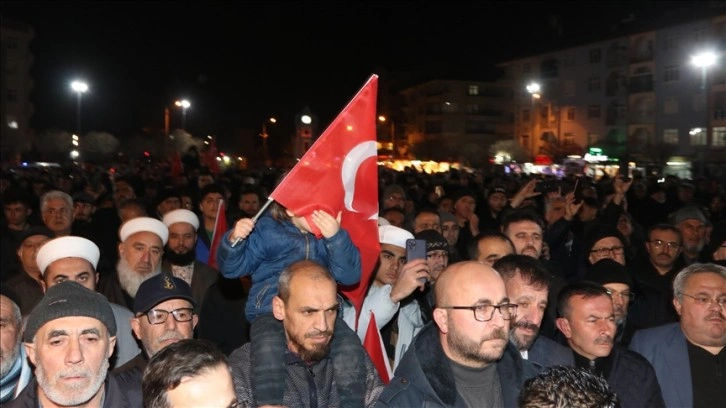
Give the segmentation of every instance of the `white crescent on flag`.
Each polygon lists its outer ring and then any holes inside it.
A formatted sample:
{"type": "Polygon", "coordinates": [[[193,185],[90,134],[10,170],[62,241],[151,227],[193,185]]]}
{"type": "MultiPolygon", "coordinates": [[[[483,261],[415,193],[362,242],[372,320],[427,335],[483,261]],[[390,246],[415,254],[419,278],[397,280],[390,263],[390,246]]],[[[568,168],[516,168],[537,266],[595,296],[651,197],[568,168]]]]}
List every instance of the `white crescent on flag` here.
{"type": "MultiPolygon", "coordinates": [[[[376,141],[367,141],[357,145],[346,154],[341,169],[341,175],[344,192],[344,205],[347,210],[353,212],[360,212],[353,208],[353,202],[355,195],[355,184],[358,171],[362,163],[367,159],[371,157],[376,157],[377,153],[376,141]]],[[[378,220],[378,213],[369,215],[368,219],[373,220],[378,220]]]]}

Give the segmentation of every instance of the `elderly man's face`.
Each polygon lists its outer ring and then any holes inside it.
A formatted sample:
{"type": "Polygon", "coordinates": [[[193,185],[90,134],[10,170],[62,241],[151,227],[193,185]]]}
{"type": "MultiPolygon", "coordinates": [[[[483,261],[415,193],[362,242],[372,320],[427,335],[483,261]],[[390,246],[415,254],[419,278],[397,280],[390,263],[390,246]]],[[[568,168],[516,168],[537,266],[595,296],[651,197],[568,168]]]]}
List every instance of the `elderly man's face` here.
{"type": "Polygon", "coordinates": [[[293,276],[290,282],[290,295],[286,303],[279,297],[275,297],[273,301],[273,313],[278,320],[282,320],[286,335],[289,349],[300,356],[303,361],[309,362],[318,361],[328,355],[330,342],[332,337],[339,304],[336,294],[336,286],[334,282],[322,279],[315,279],[302,272],[293,276]]]}
{"type": "Polygon", "coordinates": [[[704,223],[696,219],[687,219],[678,224],[678,227],[682,234],[683,238],[683,250],[687,253],[695,253],[699,252],[703,249],[705,242],[705,227],[704,223]]]}
{"type": "Polygon", "coordinates": [[[539,333],[541,325],[548,302],[548,291],[547,287],[536,287],[525,282],[519,273],[517,273],[506,282],[506,290],[511,302],[518,305],[517,313],[516,317],[511,325],[510,338],[520,351],[529,350],[539,333]]]}
{"type": "Polygon", "coordinates": [[[475,367],[480,367],[496,361],[501,358],[507,343],[511,320],[505,320],[500,310],[491,310],[491,315],[477,321],[473,309],[451,309],[452,306],[461,307],[509,304],[503,279],[492,268],[479,263],[467,262],[451,265],[457,270],[446,270],[437,281],[437,297],[441,294],[439,304],[434,311],[434,319],[439,329],[442,346],[447,356],[460,364],[475,367]]]}
{"type": "Polygon", "coordinates": [[[16,319],[15,308],[9,298],[0,295],[0,378],[4,377],[9,371],[19,356],[20,348],[20,337],[21,331],[20,322],[16,319]]]}
{"type": "Polygon", "coordinates": [[[617,237],[606,237],[595,242],[589,254],[589,259],[591,265],[603,259],[611,259],[622,265],[625,265],[625,256],[624,245],[617,237]]]}
{"type": "Polygon", "coordinates": [[[42,218],[45,225],[56,234],[66,233],[70,231],[73,220],[73,208],[64,200],[60,198],[49,199],[45,210],[42,214],[42,218]]]}
{"type": "Polygon", "coordinates": [[[623,283],[607,283],[602,285],[610,292],[613,304],[616,323],[621,324],[626,320],[629,303],[632,295],[629,286],[623,283]]]}
{"type": "MultiPolygon", "coordinates": [[[[70,316],[53,320],[43,325],[38,331],[32,343],[24,344],[30,361],[36,366],[35,374],[40,389],[39,396],[40,400],[51,400],[55,405],[70,406],[82,405],[97,397],[105,379],[109,365],[108,359],[114,348],[116,337],[110,337],[105,325],[95,318],[80,316],[70,316]]],[[[100,405],[100,400],[94,405],[100,405]]]]}
{"type": "Polygon", "coordinates": [[[586,299],[579,294],[570,298],[569,303],[569,315],[558,319],[557,326],[567,339],[570,347],[583,357],[593,360],[599,357],[605,357],[609,355],[613,347],[616,327],[613,303],[609,296],[604,295],[586,299]]]}
{"type": "Polygon", "coordinates": [[[449,255],[447,250],[433,250],[427,252],[427,262],[431,269],[431,277],[434,282],[438,277],[448,265],[449,261],[449,255]]]}
{"type": "Polygon", "coordinates": [[[726,279],[716,273],[697,273],[689,277],[685,283],[682,295],[676,294],[674,305],[680,317],[680,323],[686,338],[695,344],[704,347],[726,347],[726,310],[715,302],[716,299],[726,300],[726,279]],[[698,302],[704,299],[708,301],[698,302]]]}
{"type": "Polygon", "coordinates": [[[193,331],[198,321],[198,317],[195,313],[190,321],[182,322],[177,321],[171,312],[178,309],[193,309],[193,305],[189,301],[182,299],[172,299],[159,303],[151,309],[155,310],[169,312],[164,323],[151,324],[146,314],[139,314],[131,320],[131,326],[137,338],[140,339],[147,354],[151,357],[168,345],[181,340],[193,338],[193,331]]]}
{"type": "Polygon", "coordinates": [[[117,266],[118,275],[121,286],[128,294],[134,297],[141,283],[148,278],[160,272],[161,259],[163,252],[163,246],[161,238],[152,232],[143,231],[130,235],[124,243],[119,244],[119,260],[117,266]]]}

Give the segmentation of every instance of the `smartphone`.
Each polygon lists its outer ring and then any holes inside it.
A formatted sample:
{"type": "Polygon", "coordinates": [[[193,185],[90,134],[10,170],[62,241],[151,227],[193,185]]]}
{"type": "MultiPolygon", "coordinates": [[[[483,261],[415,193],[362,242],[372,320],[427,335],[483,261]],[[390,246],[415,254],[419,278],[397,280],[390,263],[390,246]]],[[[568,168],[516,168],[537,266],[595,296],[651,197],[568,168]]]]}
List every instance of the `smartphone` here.
{"type": "Polygon", "coordinates": [[[557,191],[558,189],[558,185],[557,181],[541,181],[536,184],[534,191],[536,192],[543,193],[547,193],[553,191],[557,191]]]}
{"type": "Polygon", "coordinates": [[[426,241],[422,239],[408,239],[406,242],[406,259],[407,263],[412,261],[416,259],[427,259],[426,241]]]}
{"type": "Polygon", "coordinates": [[[580,177],[579,176],[576,180],[574,189],[574,193],[575,203],[578,204],[582,202],[584,198],[583,193],[583,187],[584,183],[582,182],[580,177]]]}

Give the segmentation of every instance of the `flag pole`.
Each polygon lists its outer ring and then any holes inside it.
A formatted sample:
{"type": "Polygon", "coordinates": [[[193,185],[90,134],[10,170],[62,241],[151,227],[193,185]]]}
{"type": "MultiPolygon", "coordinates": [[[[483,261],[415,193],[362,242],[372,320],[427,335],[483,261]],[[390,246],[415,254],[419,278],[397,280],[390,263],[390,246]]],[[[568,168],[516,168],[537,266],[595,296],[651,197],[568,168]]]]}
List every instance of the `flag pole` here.
{"type": "MultiPolygon", "coordinates": [[[[252,218],[252,222],[255,223],[264,212],[274,200],[270,198],[268,198],[268,200],[260,209],[256,215],[252,218]]],[[[242,241],[242,240],[243,239],[238,237],[230,246],[234,248],[238,243],[242,241]]]]}

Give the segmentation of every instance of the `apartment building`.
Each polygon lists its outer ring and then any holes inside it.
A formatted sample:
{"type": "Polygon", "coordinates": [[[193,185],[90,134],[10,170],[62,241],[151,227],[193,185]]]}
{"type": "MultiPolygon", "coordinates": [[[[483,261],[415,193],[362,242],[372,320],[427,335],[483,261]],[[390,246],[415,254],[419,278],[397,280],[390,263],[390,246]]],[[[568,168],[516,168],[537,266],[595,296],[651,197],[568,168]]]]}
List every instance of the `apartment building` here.
{"type": "Polygon", "coordinates": [[[33,105],[30,99],[33,83],[30,72],[33,61],[33,56],[30,51],[30,45],[34,35],[33,29],[26,24],[3,18],[0,24],[0,146],[2,162],[9,160],[16,160],[16,155],[25,150],[29,149],[33,134],[30,128],[30,119],[33,114],[33,105]]]}

